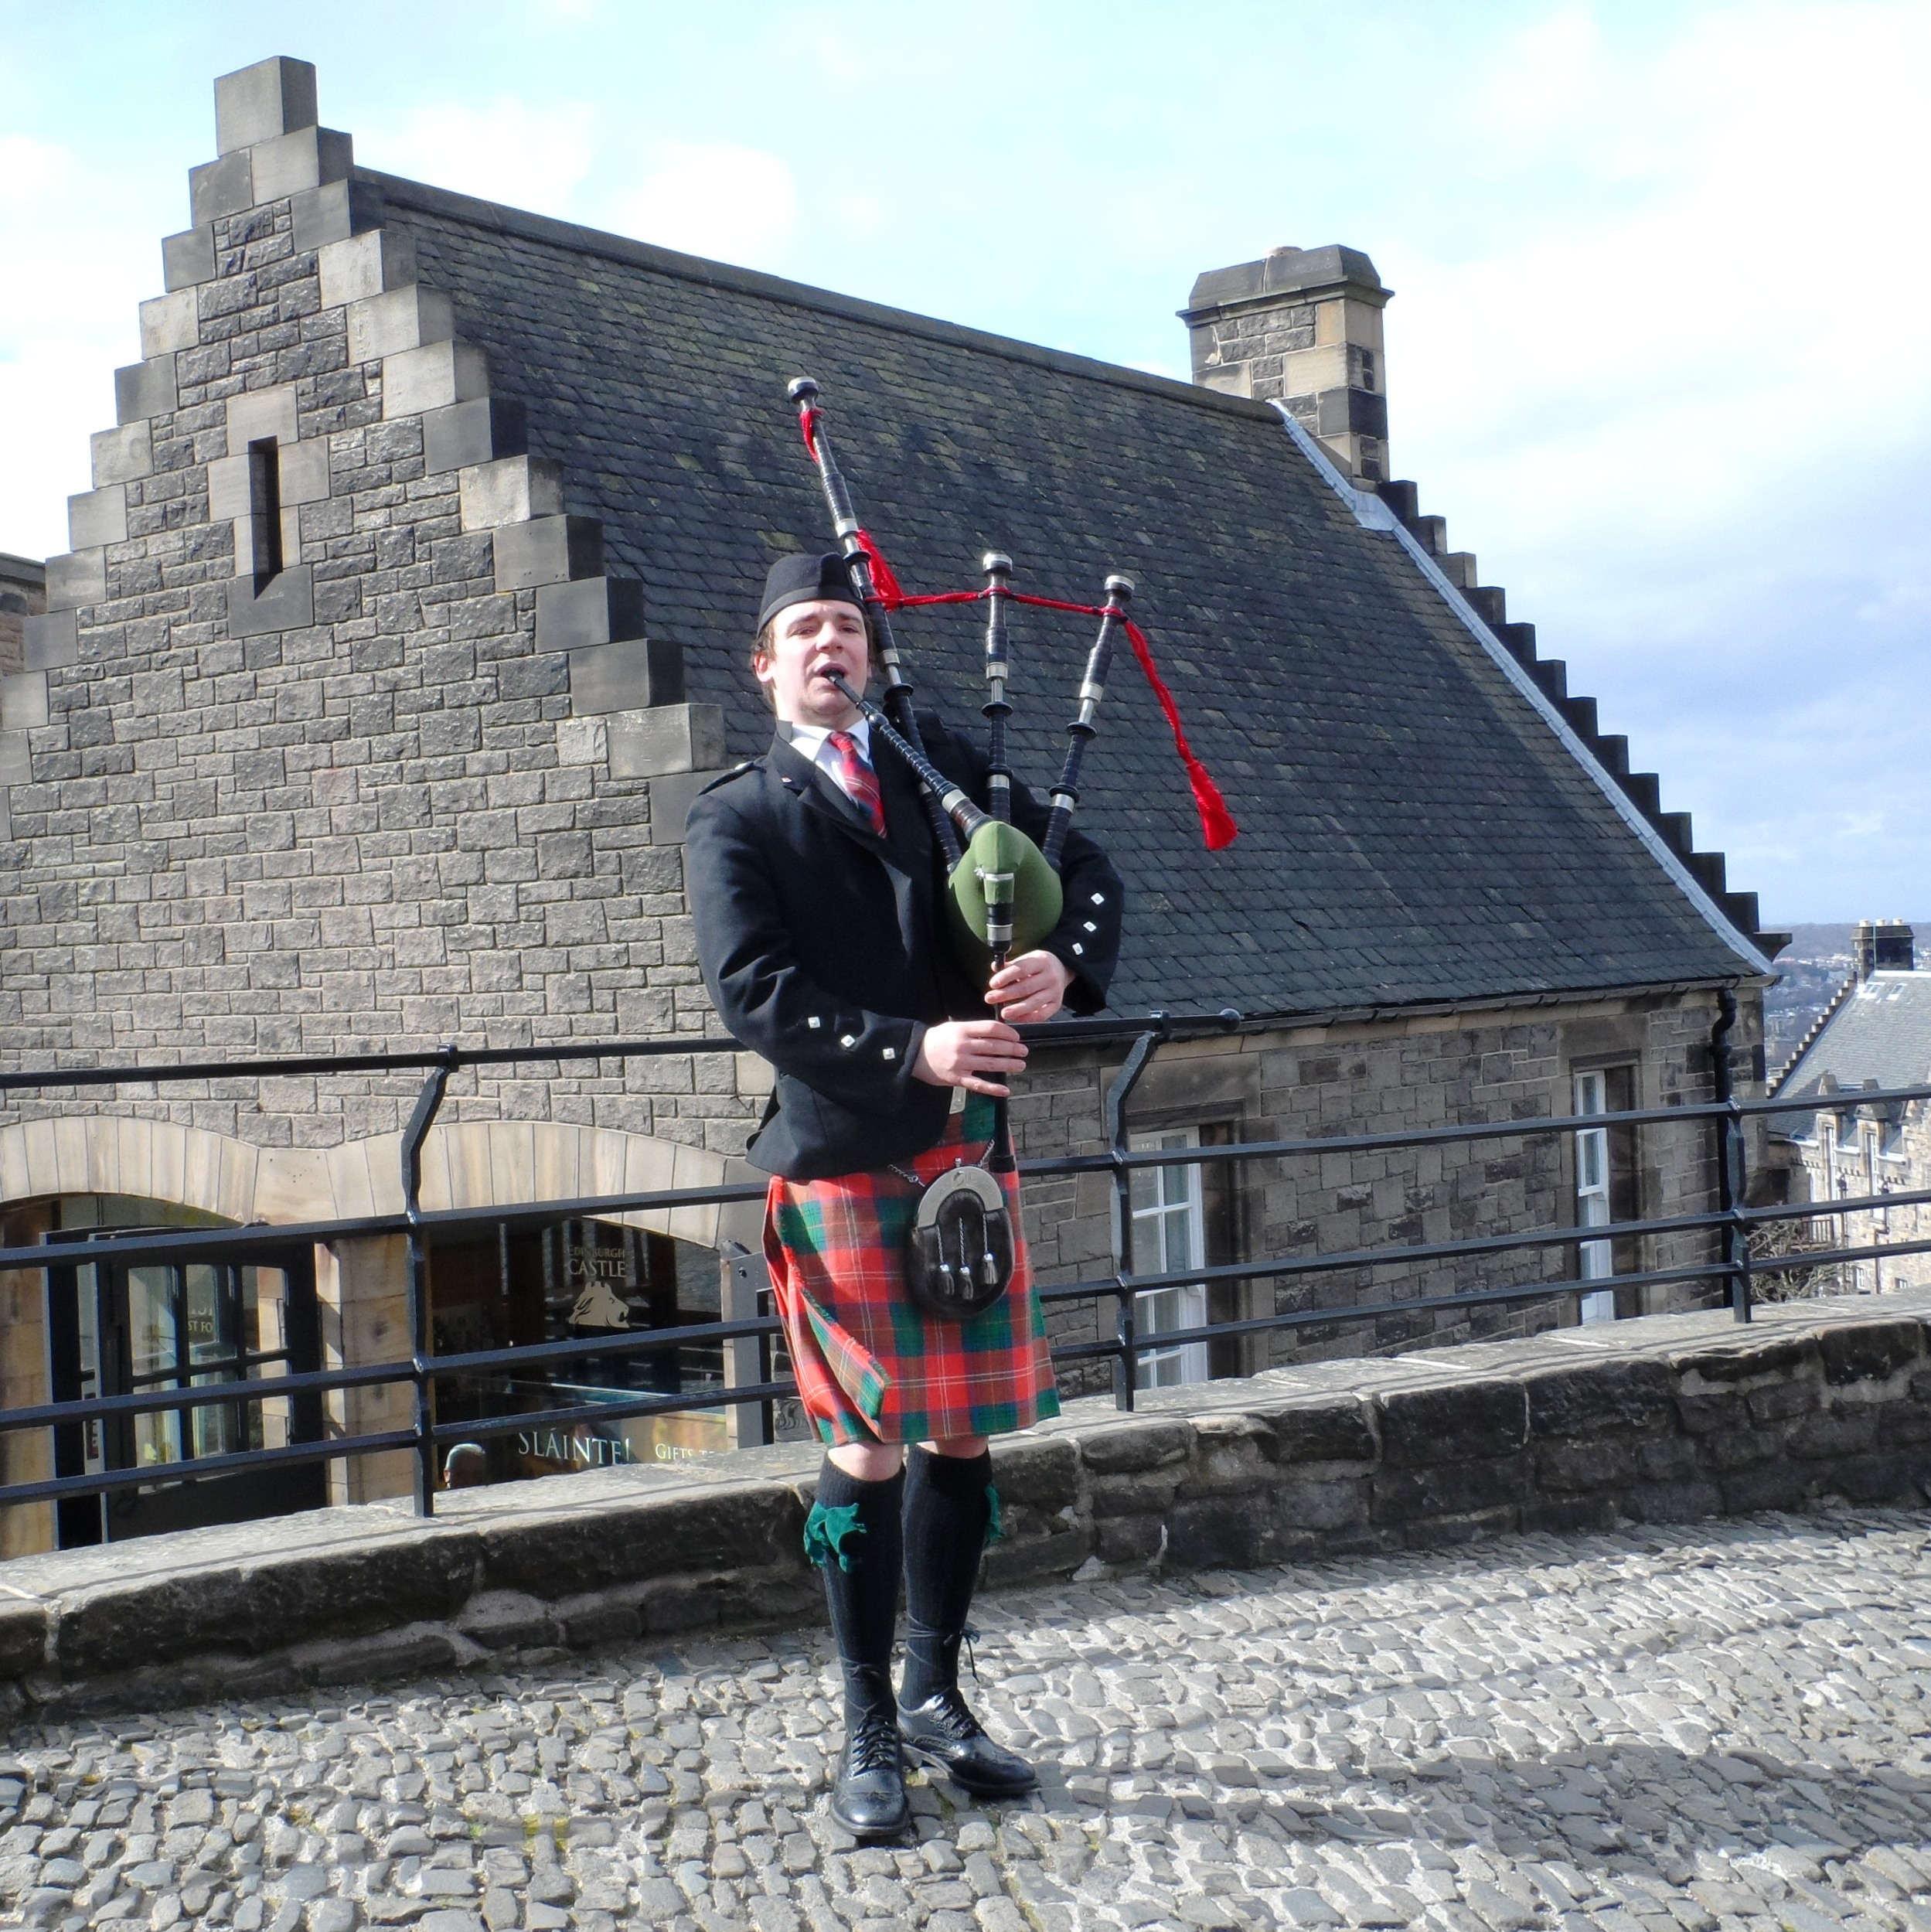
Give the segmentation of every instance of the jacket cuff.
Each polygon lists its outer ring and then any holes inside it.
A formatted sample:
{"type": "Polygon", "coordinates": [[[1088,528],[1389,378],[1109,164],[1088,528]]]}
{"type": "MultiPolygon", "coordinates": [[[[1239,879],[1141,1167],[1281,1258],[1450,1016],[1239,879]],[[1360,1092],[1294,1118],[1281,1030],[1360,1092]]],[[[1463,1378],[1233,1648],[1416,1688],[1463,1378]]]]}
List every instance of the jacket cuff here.
{"type": "Polygon", "coordinates": [[[910,1031],[904,1048],[901,1082],[901,1093],[909,1092],[916,1078],[915,1068],[923,1049],[924,1041],[929,1028],[926,1023],[914,1021],[910,1023],[910,1031]]]}

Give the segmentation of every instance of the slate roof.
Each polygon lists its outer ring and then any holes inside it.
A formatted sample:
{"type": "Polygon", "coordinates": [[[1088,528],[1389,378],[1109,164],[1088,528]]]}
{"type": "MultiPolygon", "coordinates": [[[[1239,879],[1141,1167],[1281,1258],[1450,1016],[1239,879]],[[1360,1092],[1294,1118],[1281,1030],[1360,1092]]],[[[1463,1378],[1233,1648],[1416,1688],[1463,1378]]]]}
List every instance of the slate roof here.
{"type": "MultiPolygon", "coordinates": [[[[912,591],[976,585],[983,549],[1010,552],[1018,588],[1093,602],[1109,571],[1125,569],[1197,750],[1224,789],[1243,836],[1222,854],[1204,850],[1183,778],[1149,693],[1123,651],[1115,665],[1080,812],[1129,881],[1129,934],[1113,1006],[1272,1014],[1720,980],[1761,969],[1682,888],[1390,533],[1366,530],[1268,407],[679,255],[380,175],[369,175],[416,242],[424,280],[451,293],[459,333],[488,348],[494,390],[527,403],[531,451],[563,461],[566,507],[603,519],[608,568],[643,579],[649,629],[683,645],[690,697],[723,704],[733,755],[761,751],[770,726],[745,663],[758,587],[775,554],[828,543],[829,520],[783,391],[794,375],[816,377],[860,513],[912,591]]],[[[1024,612],[1013,621],[1014,765],[1039,789],[1056,772],[1092,622],[1024,612]]],[[[902,615],[896,627],[922,706],[975,715],[982,700],[979,607],[902,615]]]]}
{"type": "MultiPolygon", "coordinates": [[[[1931,971],[1877,971],[1841,1001],[1806,1049],[1778,1082],[1773,1096],[1803,1096],[1815,1093],[1825,1075],[1834,1075],[1838,1088],[1854,1091],[1872,1080],[1882,1089],[1899,1089],[1931,1083],[1931,971]]],[[[1807,1115],[1773,1116],[1777,1130],[1807,1139],[1813,1116],[1807,1115]]]]}

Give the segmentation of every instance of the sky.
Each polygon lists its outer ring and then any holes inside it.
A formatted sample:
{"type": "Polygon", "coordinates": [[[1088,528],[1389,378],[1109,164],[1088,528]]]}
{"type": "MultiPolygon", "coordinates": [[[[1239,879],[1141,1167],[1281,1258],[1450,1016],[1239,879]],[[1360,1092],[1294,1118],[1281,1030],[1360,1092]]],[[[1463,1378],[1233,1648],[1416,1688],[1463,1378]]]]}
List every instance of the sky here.
{"type": "Polygon", "coordinates": [[[1569,674],[1712,850],[1774,924],[1931,911],[1931,761],[1925,752],[1931,631],[1931,5],[1483,0],[1220,0],[1213,7],[1129,0],[892,5],[562,0],[170,5],[0,0],[0,550],[36,556],[66,549],[64,497],[87,487],[87,434],[113,422],[112,369],[138,357],[137,302],[161,291],[159,237],[187,226],[187,169],[213,156],[213,77],[276,53],[317,63],[323,123],[349,130],[366,165],[1006,334],[1184,379],[1183,305],[1195,274],[1286,245],[1361,248],[1396,293],[1386,315],[1391,461],[1569,674]]]}

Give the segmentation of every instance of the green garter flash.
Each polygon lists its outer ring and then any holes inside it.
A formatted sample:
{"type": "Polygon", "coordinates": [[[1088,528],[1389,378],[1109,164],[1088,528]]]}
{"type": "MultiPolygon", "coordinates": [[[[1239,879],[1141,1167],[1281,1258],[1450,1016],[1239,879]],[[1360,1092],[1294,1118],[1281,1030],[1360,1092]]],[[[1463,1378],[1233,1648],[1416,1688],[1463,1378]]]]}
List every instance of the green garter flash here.
{"type": "Polygon", "coordinates": [[[989,1482],[985,1486],[989,1508],[989,1518],[985,1541],[987,1545],[1003,1540],[1005,1535],[1000,1501],[996,1486],[989,1482]]]}
{"type": "Polygon", "coordinates": [[[822,1502],[815,1501],[805,1525],[802,1545],[809,1562],[822,1569],[835,1559],[841,1571],[849,1573],[852,1570],[853,1552],[846,1547],[850,1538],[866,1534],[866,1526],[858,1521],[859,1507],[856,1503],[827,1508],[822,1502]]]}

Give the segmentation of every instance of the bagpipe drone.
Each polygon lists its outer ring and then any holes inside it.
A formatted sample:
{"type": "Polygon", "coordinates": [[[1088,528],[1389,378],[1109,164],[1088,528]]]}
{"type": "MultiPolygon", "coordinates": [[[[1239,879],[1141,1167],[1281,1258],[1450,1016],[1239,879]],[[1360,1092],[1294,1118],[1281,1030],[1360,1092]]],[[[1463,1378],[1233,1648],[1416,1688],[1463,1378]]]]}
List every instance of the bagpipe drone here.
{"type": "MultiPolygon", "coordinates": [[[[1058,871],[1117,638],[1125,634],[1164,712],[1188,775],[1209,850],[1231,843],[1238,830],[1214,783],[1189,748],[1174,701],[1155,666],[1146,636],[1126,613],[1135,584],[1122,574],[1106,578],[1103,605],[1079,605],[1014,591],[1010,557],[995,550],[983,556],[984,589],[908,597],[857,516],[826,431],[817,383],[801,377],[787,390],[818,473],[851,581],[868,616],[883,676],[882,703],[863,696],[836,673],[831,680],[914,774],[934,837],[945,862],[952,936],[969,972],[987,976],[1037,946],[1057,928],[1064,906],[1058,871]],[[1007,761],[1007,608],[1012,602],[1099,618],[1099,629],[1088,658],[1061,774],[1050,790],[1047,825],[1037,845],[1010,818],[1012,773],[1007,761]],[[893,609],[983,600],[987,604],[984,653],[989,809],[982,809],[927,757],[890,618],[893,609]]],[[[993,1136],[983,1167],[962,1163],[929,1186],[921,1198],[907,1255],[908,1285],[928,1310],[955,1318],[971,1316],[993,1304],[1010,1286],[1015,1249],[1002,1177],[1015,1171],[1006,1100],[996,1099],[993,1136]]]]}

